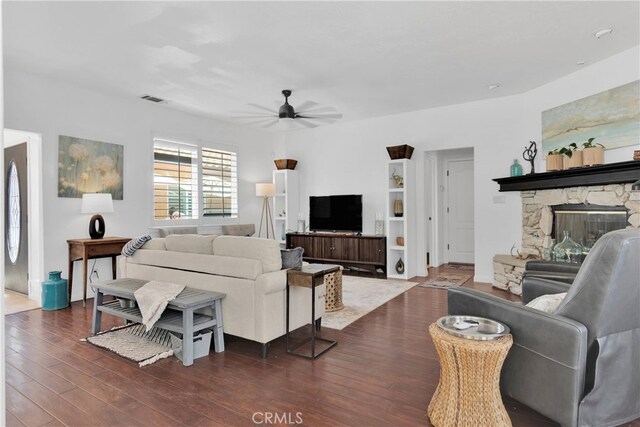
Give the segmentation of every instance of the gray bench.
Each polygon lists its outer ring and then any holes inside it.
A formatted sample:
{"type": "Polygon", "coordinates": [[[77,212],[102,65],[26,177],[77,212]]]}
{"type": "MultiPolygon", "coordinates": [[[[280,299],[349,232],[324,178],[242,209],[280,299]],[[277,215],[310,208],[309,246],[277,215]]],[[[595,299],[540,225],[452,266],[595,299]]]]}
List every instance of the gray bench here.
{"type": "MultiPolygon", "coordinates": [[[[213,336],[215,352],[224,352],[224,346],[221,300],[226,296],[222,293],[198,290],[186,287],[176,298],[170,302],[161,317],[156,323],[156,327],[183,334],[183,366],[189,366],[193,364],[193,337],[194,333],[207,328],[213,329],[213,336]],[[212,316],[194,312],[204,307],[209,307],[214,311],[212,316]]],[[[142,322],[142,317],[138,307],[128,308],[121,307],[119,300],[103,302],[103,295],[110,295],[135,301],[134,293],[137,289],[143,286],[147,281],[135,279],[119,279],[93,285],[96,294],[94,302],[92,334],[97,334],[100,330],[102,312],[133,322],[142,322]]]]}

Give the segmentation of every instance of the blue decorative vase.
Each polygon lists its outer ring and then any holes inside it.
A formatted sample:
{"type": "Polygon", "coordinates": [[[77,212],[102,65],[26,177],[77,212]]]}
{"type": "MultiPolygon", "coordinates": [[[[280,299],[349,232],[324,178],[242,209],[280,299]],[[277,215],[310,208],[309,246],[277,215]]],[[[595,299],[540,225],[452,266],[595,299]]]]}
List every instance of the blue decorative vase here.
{"type": "Polygon", "coordinates": [[[50,271],[48,280],[42,283],[42,310],[56,310],[68,307],[69,303],[68,296],[68,285],[67,280],[61,278],[61,271],[50,271]]]}
{"type": "Polygon", "coordinates": [[[510,170],[510,176],[522,176],[523,174],[523,170],[522,165],[520,165],[517,159],[514,159],[514,163],[511,165],[510,170]]]}

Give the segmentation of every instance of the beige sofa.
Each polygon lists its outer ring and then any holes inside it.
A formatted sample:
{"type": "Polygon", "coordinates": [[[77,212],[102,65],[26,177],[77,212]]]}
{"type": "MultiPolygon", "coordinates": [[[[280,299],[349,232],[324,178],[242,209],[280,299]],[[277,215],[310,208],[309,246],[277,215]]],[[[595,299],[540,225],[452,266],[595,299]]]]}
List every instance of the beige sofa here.
{"type": "MultiPolygon", "coordinates": [[[[249,237],[171,234],[165,237],[152,239],[130,257],[121,257],[120,266],[123,277],[180,283],[189,287],[225,293],[226,297],[222,301],[224,329],[225,333],[262,343],[265,356],[268,342],[285,334],[286,270],[282,270],[279,244],[273,240],[249,237]]],[[[310,289],[293,286],[290,290],[290,331],[309,323],[311,315],[310,289]]],[[[316,288],[316,320],[324,315],[324,286],[316,288]]]]}

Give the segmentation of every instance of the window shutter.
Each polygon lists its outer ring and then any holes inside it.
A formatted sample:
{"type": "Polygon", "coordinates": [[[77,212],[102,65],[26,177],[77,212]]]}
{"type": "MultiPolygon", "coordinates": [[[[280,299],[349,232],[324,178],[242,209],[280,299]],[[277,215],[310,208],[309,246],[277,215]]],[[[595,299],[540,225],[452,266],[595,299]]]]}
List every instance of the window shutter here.
{"type": "Polygon", "coordinates": [[[237,217],[238,213],[237,192],[237,153],[229,151],[208,148],[202,147],[202,183],[203,215],[206,217],[237,217]]]}
{"type": "Polygon", "coordinates": [[[154,219],[198,218],[198,207],[197,188],[198,182],[197,147],[192,145],[163,140],[154,139],[154,219]]]}

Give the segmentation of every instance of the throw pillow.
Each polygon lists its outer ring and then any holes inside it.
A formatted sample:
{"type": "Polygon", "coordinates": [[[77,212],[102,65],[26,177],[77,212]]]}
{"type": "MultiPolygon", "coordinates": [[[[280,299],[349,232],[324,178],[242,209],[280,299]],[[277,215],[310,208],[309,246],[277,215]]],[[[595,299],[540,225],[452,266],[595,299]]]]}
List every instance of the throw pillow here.
{"type": "Polygon", "coordinates": [[[559,305],[567,294],[565,291],[564,293],[552,294],[544,295],[540,296],[529,302],[526,306],[549,313],[554,313],[559,305]]]}
{"type": "Polygon", "coordinates": [[[302,247],[297,247],[293,249],[281,249],[282,269],[295,268],[302,267],[302,258],[304,250],[302,247]]]}
{"type": "Polygon", "coordinates": [[[126,243],[122,250],[121,254],[126,257],[132,256],[132,255],[148,241],[152,239],[150,235],[145,235],[133,239],[126,243]]]}

